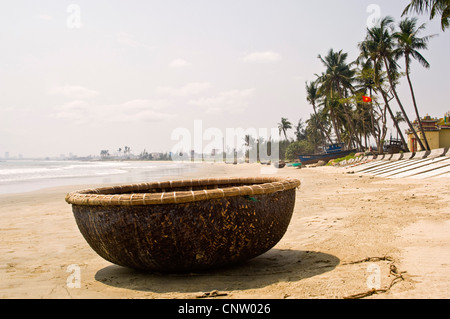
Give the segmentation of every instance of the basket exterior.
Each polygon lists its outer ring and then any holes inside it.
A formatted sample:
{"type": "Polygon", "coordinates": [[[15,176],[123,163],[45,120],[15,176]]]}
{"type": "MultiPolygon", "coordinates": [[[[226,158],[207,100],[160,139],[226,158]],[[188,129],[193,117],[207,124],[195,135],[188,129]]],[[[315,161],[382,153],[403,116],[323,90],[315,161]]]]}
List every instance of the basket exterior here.
{"type": "Polygon", "coordinates": [[[283,237],[289,225],[295,205],[295,188],[272,193],[252,196],[236,196],[174,204],[118,206],[84,205],[72,205],[73,214],[80,231],[92,249],[105,259],[119,265],[139,269],[164,272],[169,271],[184,272],[221,267],[242,262],[262,254],[274,247],[283,237]]]}

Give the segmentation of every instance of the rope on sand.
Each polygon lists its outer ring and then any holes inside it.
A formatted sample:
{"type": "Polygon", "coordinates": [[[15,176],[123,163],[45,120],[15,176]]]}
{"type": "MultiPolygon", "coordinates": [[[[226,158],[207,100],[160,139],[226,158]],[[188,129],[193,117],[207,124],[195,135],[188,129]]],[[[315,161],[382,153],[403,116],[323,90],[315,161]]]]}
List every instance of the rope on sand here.
{"type": "Polygon", "coordinates": [[[353,262],[347,263],[343,265],[356,264],[367,262],[386,261],[390,262],[390,275],[394,276],[394,277],[390,284],[387,288],[379,289],[372,289],[363,293],[359,293],[348,296],[343,297],[343,299],[360,299],[371,296],[375,294],[386,293],[397,283],[404,280],[403,274],[407,272],[400,272],[393,262],[394,262],[393,258],[386,256],[382,257],[369,257],[365,259],[353,262]]]}

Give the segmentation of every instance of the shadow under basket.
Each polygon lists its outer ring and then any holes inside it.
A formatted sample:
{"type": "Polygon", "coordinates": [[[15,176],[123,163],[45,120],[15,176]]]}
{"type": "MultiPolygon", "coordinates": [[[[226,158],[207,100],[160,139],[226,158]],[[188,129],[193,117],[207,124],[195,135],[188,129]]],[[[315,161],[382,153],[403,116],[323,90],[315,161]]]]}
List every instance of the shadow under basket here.
{"type": "Polygon", "coordinates": [[[284,235],[290,222],[295,204],[295,191],[301,182],[295,179],[272,177],[244,178],[200,179],[147,183],[84,190],[67,194],[66,202],[72,205],[73,213],[80,232],[95,252],[108,261],[118,265],[137,269],[164,272],[187,272],[222,267],[242,262],[260,255],[274,247],[284,235]]]}

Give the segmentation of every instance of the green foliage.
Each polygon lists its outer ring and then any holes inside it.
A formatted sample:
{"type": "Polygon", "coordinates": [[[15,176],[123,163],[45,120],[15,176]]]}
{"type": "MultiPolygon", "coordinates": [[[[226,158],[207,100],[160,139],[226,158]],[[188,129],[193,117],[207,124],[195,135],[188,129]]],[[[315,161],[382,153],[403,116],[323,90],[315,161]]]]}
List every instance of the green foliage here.
{"type": "Polygon", "coordinates": [[[356,158],[354,153],[351,154],[344,157],[332,160],[328,162],[327,166],[331,166],[334,163],[338,163],[343,161],[352,159],[356,158]]]}
{"type": "Polygon", "coordinates": [[[280,140],[279,143],[278,148],[279,146],[279,159],[282,160],[286,160],[285,153],[286,155],[286,152],[289,147],[293,142],[291,139],[291,141],[287,140],[280,140]]]}
{"type": "Polygon", "coordinates": [[[280,123],[278,123],[279,134],[283,133],[285,137],[285,140],[288,140],[286,131],[289,129],[292,129],[292,123],[287,120],[289,119],[285,118],[282,118],[280,123]]]}
{"type": "Polygon", "coordinates": [[[285,158],[290,161],[298,159],[298,155],[303,154],[313,153],[314,152],[314,148],[311,144],[311,143],[306,140],[301,140],[303,141],[299,141],[291,143],[287,148],[285,154],[285,158]]]}
{"type": "Polygon", "coordinates": [[[441,15],[441,27],[443,31],[450,27],[450,0],[412,0],[410,4],[404,9],[403,16],[413,11],[420,14],[425,13],[430,13],[430,20],[434,19],[437,16],[441,15]]]}

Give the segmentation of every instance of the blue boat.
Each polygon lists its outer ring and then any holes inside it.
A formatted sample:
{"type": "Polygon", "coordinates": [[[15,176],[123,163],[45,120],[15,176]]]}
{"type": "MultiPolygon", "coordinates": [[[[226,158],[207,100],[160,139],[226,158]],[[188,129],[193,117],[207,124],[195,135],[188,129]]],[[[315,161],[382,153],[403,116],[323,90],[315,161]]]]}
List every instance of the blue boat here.
{"type": "Polygon", "coordinates": [[[347,156],[357,151],[355,149],[351,150],[344,150],[344,143],[340,144],[335,144],[329,145],[325,148],[324,153],[311,155],[298,155],[299,159],[302,165],[314,164],[320,162],[318,161],[323,161],[327,162],[331,160],[347,156]]]}

